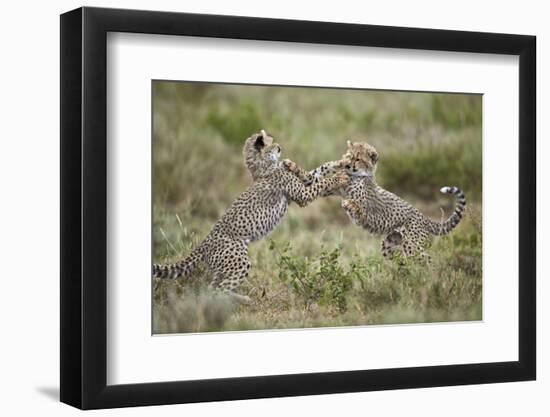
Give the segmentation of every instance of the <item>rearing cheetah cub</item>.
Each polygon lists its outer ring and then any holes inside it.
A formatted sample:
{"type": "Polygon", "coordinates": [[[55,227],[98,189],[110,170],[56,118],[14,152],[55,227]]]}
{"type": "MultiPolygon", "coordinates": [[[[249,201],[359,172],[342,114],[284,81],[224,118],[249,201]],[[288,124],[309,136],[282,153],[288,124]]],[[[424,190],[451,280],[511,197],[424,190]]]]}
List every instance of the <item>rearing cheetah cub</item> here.
{"type": "Polygon", "coordinates": [[[211,287],[233,296],[238,301],[245,303],[250,301],[249,297],[237,294],[233,291],[247,278],[250,265],[248,254],[248,244],[264,237],[276,227],[286,213],[289,203],[294,202],[303,207],[311,202],[323,192],[329,192],[346,184],[350,179],[343,173],[318,181],[307,187],[303,183],[307,177],[298,177],[287,170],[279,160],[281,148],[273,139],[263,131],[253,135],[246,140],[243,151],[246,165],[252,176],[254,182],[233,203],[222,216],[199,246],[194,249],[189,256],[177,263],[168,265],[153,265],[153,276],[161,278],[175,278],[188,275],[197,267],[200,262],[204,262],[212,271],[214,275],[211,287]]]}
{"type": "MultiPolygon", "coordinates": [[[[457,199],[457,204],[453,213],[447,220],[441,223],[433,221],[425,216],[417,209],[401,198],[377,185],[375,175],[379,155],[374,147],[366,143],[353,143],[347,141],[348,149],[340,161],[327,162],[308,174],[315,178],[314,182],[333,172],[343,169],[351,178],[351,182],[336,190],[329,191],[323,195],[339,194],[343,197],[342,206],[353,222],[376,234],[387,234],[382,243],[382,253],[385,258],[400,249],[405,257],[417,255],[430,258],[423,252],[430,236],[435,235],[439,236],[447,234],[457,226],[462,218],[466,205],[466,200],[463,192],[457,187],[441,187],[441,193],[453,194],[457,199]]],[[[290,161],[285,161],[285,167],[304,178],[307,173],[290,161]]]]}

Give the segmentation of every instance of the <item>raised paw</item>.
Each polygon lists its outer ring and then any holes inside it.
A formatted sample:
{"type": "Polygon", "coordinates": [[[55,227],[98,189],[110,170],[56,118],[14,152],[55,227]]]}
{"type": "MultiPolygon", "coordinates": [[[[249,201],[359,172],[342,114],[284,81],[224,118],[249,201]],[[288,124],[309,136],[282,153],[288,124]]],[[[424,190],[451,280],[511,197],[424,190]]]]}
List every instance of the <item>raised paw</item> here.
{"type": "Polygon", "coordinates": [[[314,180],[315,180],[313,176],[308,173],[306,173],[300,177],[301,181],[303,182],[305,186],[309,186],[313,184],[314,180]]]}
{"type": "Polygon", "coordinates": [[[298,167],[296,163],[293,161],[288,159],[284,159],[282,162],[283,166],[288,170],[294,173],[295,173],[298,171],[298,167]]]}
{"type": "Polygon", "coordinates": [[[351,164],[351,160],[347,158],[342,158],[336,162],[335,168],[338,169],[342,169],[349,168],[350,164],[351,164]]]}
{"type": "Polygon", "coordinates": [[[343,209],[350,213],[358,213],[360,210],[356,203],[351,200],[347,199],[343,199],[345,200],[342,200],[341,205],[343,209]]]}
{"type": "Polygon", "coordinates": [[[359,206],[353,201],[352,200],[344,199],[341,203],[342,208],[343,208],[350,219],[354,224],[361,225],[361,210],[359,206]]]}
{"type": "Polygon", "coordinates": [[[343,171],[340,171],[335,174],[334,178],[335,178],[337,183],[337,187],[344,187],[348,185],[349,185],[350,181],[351,181],[349,175],[343,171]]]}

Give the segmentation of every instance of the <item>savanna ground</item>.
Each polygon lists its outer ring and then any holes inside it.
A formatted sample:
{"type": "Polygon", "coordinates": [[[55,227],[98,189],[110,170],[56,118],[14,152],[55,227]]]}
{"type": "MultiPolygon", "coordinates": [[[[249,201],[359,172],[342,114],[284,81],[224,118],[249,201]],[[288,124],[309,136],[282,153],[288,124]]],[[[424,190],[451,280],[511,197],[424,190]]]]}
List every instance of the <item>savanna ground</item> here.
{"type": "Polygon", "coordinates": [[[250,244],[252,266],[248,281],[239,291],[252,297],[253,305],[238,305],[208,292],[209,272],[202,268],[189,279],[154,281],[153,300],[153,333],[217,331],[426,322],[480,320],[482,316],[482,163],[481,96],[471,95],[222,85],[155,81],[153,85],[153,103],[154,263],[175,262],[188,254],[205,236],[227,207],[252,182],[242,160],[242,146],[247,137],[263,128],[274,135],[283,148],[283,155],[310,170],[325,161],[339,158],[345,150],[345,139],[366,140],[378,149],[380,156],[377,174],[378,184],[408,200],[434,219],[446,218],[451,214],[455,200],[438,192],[443,185],[457,185],[465,191],[468,201],[466,217],[448,237],[435,238],[431,249],[432,263],[428,265],[408,260],[400,262],[384,260],[379,251],[381,239],[350,223],[337,197],[320,198],[304,209],[292,204],[280,225],[266,239],[250,244]]]}

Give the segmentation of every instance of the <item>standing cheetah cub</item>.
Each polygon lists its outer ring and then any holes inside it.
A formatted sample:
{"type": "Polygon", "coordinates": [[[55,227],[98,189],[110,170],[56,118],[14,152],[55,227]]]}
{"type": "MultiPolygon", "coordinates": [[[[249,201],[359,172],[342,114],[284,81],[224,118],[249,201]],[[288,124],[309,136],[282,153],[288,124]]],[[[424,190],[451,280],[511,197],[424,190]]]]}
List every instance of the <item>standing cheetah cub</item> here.
{"type": "Polygon", "coordinates": [[[307,174],[299,178],[286,169],[280,161],[281,147],[273,139],[263,131],[253,135],[246,140],[243,151],[246,165],[252,176],[253,182],[248,189],[241,194],[225,212],[202,242],[185,259],[170,265],[153,265],[153,276],[160,278],[175,278],[189,275],[203,261],[215,275],[210,286],[232,296],[239,302],[246,303],[250,301],[249,297],[238,294],[234,292],[246,278],[251,264],[248,255],[248,244],[264,237],[274,229],[283,218],[291,201],[295,202],[302,207],[311,202],[322,193],[342,187],[349,181],[349,177],[342,173],[319,181],[306,187],[303,182],[307,180],[307,174]]]}
{"type": "MultiPolygon", "coordinates": [[[[348,149],[340,161],[329,161],[307,174],[314,178],[314,182],[335,171],[342,169],[351,177],[351,182],[336,190],[327,191],[324,195],[338,194],[343,197],[342,206],[354,223],[365,228],[372,233],[386,235],[381,246],[383,256],[387,257],[400,250],[406,258],[417,255],[429,259],[424,250],[431,236],[437,236],[446,235],[458,225],[462,218],[466,207],[466,200],[463,192],[457,187],[441,187],[441,193],[453,194],[457,199],[457,204],[453,213],[447,220],[441,223],[433,221],[425,216],[417,209],[401,198],[377,185],[375,175],[379,155],[374,147],[366,143],[354,143],[347,141],[348,149]]],[[[289,161],[285,162],[285,167],[303,177],[307,176],[302,169],[289,161]]]]}

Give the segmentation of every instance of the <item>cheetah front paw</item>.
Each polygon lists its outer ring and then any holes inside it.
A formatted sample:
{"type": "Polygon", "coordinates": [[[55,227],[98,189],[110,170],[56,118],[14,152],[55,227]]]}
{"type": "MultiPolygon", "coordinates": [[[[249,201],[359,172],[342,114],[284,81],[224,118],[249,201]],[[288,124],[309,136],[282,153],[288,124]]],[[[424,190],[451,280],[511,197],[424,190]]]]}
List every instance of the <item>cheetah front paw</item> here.
{"type": "Polygon", "coordinates": [[[299,167],[296,163],[288,159],[282,161],[284,168],[296,176],[304,185],[309,186],[313,183],[314,177],[308,172],[299,167]]]}
{"type": "Polygon", "coordinates": [[[345,210],[348,216],[353,223],[358,224],[360,223],[361,214],[361,210],[357,204],[353,201],[352,200],[344,199],[341,203],[342,208],[345,210]]]}
{"type": "Polygon", "coordinates": [[[356,203],[351,200],[347,199],[343,199],[341,203],[342,208],[347,212],[354,215],[359,213],[360,209],[356,203]]]}
{"type": "Polygon", "coordinates": [[[293,161],[288,159],[284,159],[282,162],[283,166],[288,170],[294,173],[295,173],[298,171],[298,167],[296,163],[293,161]]]}
{"type": "Polygon", "coordinates": [[[315,180],[315,178],[311,175],[309,173],[303,174],[305,175],[300,176],[301,181],[303,182],[305,186],[311,186],[315,180]]]}
{"type": "Polygon", "coordinates": [[[349,167],[351,163],[350,159],[346,158],[343,158],[337,161],[336,162],[335,168],[341,170],[348,168],[350,168],[349,167]]]}
{"type": "Polygon", "coordinates": [[[334,177],[336,181],[336,187],[338,188],[348,186],[351,180],[349,175],[343,171],[338,171],[340,172],[336,173],[334,177]]]}
{"type": "Polygon", "coordinates": [[[341,207],[347,211],[351,210],[355,205],[350,201],[352,200],[343,199],[341,202],[341,207]]]}

